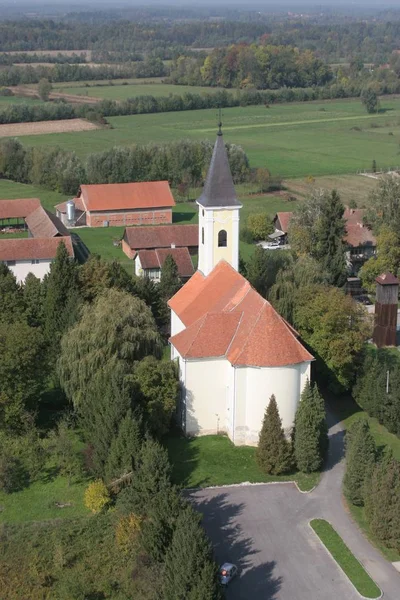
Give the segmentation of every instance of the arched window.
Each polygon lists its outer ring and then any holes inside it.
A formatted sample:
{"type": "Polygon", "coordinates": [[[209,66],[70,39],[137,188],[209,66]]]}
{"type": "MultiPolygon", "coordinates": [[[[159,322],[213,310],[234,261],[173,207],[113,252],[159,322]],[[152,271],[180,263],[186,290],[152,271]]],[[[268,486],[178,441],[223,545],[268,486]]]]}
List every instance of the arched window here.
{"type": "Polygon", "coordinates": [[[204,227],[202,227],[202,243],[204,246],[204,227]]]}
{"type": "Polygon", "coordinates": [[[226,230],[220,230],[218,234],[218,247],[226,247],[227,245],[227,234],[226,230]]]}

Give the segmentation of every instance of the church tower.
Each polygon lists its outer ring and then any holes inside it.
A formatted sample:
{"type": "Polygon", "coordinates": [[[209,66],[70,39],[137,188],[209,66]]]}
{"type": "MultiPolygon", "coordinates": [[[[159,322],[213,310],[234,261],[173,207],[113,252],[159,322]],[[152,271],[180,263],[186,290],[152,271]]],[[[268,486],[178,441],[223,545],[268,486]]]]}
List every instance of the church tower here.
{"type": "Polygon", "coordinates": [[[197,202],[199,209],[199,254],[198,269],[206,276],[210,273],[220,260],[224,259],[238,271],[239,255],[239,211],[242,205],[237,198],[234,186],[220,124],[209,169],[203,191],[197,202]]]}

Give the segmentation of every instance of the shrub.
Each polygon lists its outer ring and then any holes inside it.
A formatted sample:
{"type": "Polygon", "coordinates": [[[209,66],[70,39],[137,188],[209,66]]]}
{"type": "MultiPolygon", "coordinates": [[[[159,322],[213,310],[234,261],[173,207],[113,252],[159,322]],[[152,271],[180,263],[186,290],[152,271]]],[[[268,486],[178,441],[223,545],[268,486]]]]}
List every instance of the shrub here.
{"type": "Polygon", "coordinates": [[[133,513],[121,517],[117,523],[115,533],[115,537],[116,543],[120,550],[127,554],[134,549],[138,541],[139,535],[141,530],[142,520],[141,516],[137,516],[133,513]]]}
{"type": "Polygon", "coordinates": [[[110,495],[106,486],[102,480],[98,479],[91,483],[89,485],[85,490],[84,499],[85,506],[94,513],[98,513],[102,511],[107,505],[110,501],[110,495]]]}
{"type": "Polygon", "coordinates": [[[248,228],[246,227],[240,230],[240,240],[248,244],[253,244],[255,240],[252,231],[248,228]]]}

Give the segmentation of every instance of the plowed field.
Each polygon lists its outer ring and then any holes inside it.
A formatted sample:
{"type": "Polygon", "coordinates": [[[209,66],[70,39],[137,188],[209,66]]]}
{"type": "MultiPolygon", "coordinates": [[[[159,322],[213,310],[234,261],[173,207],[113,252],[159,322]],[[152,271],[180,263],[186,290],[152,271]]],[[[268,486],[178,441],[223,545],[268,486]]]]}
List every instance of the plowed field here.
{"type": "Polygon", "coordinates": [[[99,127],[93,123],[82,119],[70,119],[66,120],[44,121],[23,123],[6,124],[0,125],[0,137],[16,137],[28,135],[36,135],[56,133],[67,133],[79,131],[86,131],[98,129],[99,127]]]}

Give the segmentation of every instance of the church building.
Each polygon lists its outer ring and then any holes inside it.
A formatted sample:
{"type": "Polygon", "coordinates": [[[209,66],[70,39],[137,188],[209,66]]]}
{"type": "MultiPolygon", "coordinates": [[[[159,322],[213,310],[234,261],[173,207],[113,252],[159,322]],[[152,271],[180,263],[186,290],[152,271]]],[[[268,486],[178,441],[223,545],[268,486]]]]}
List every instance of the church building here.
{"type": "Polygon", "coordinates": [[[313,358],[300,342],[296,332],[250,284],[238,271],[239,253],[239,214],[242,206],[236,195],[221,129],[218,133],[203,192],[197,201],[199,209],[199,253],[198,270],[192,277],[169,301],[171,312],[171,357],[179,362],[179,370],[182,389],[179,416],[182,428],[187,435],[200,435],[226,433],[236,445],[257,445],[265,409],[271,395],[275,395],[285,431],[291,429],[301,393],[310,374],[310,365],[313,358]]]}

